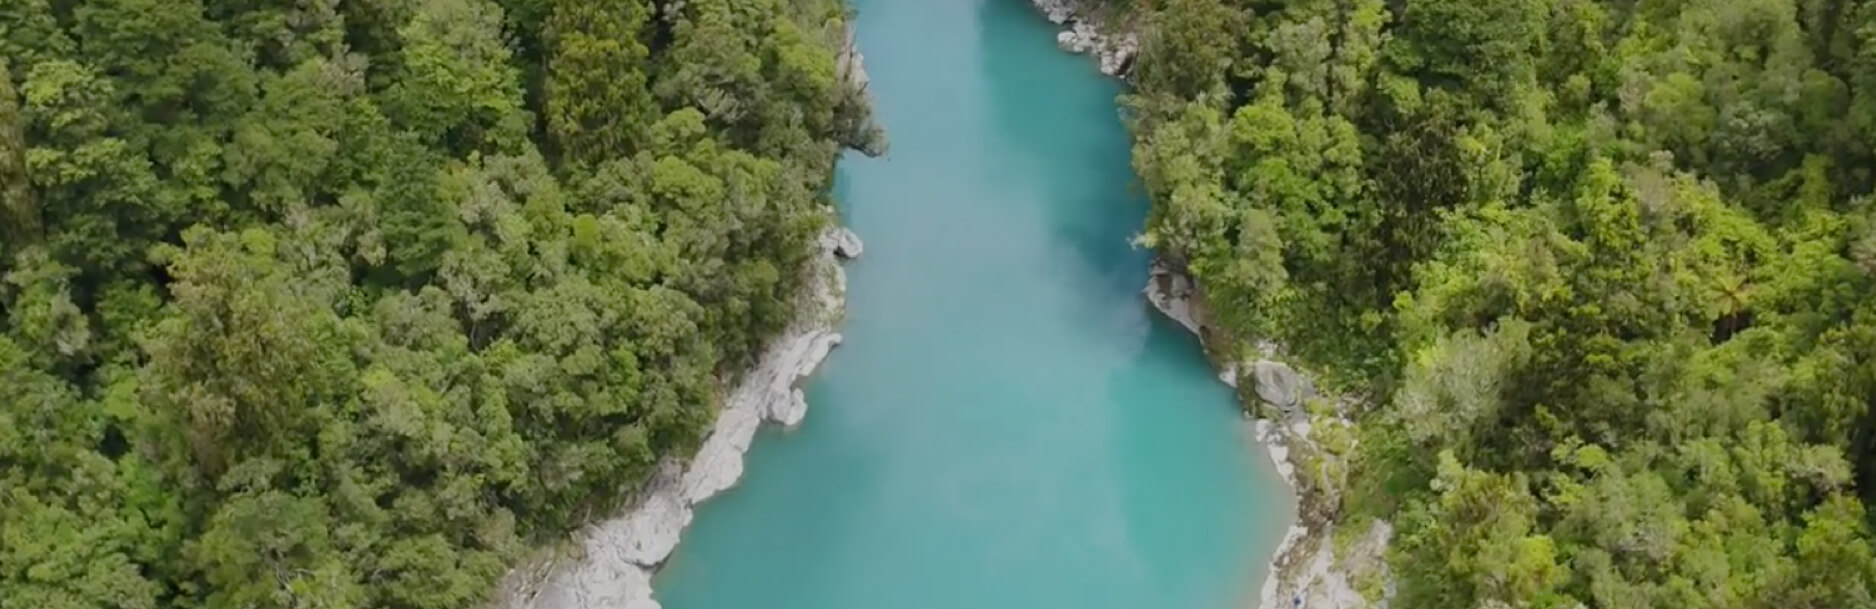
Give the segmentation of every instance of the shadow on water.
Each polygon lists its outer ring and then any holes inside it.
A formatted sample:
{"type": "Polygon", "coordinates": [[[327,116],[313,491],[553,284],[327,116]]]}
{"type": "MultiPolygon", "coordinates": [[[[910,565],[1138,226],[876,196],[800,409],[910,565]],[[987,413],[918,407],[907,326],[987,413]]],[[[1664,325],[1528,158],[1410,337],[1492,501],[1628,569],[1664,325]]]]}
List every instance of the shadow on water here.
{"type": "Polygon", "coordinates": [[[1046,206],[1051,231],[1099,278],[1101,294],[1136,293],[1150,254],[1131,249],[1129,242],[1145,221],[1146,200],[1135,193],[1129,139],[1120,123],[1115,97],[1122,91],[1119,83],[1099,74],[1090,56],[1069,54],[1055,49],[1054,28],[1025,0],[978,0],[979,45],[1025,45],[1044,48],[1021,55],[1041,57],[1037,62],[1008,61],[1008,55],[985,47],[979,55],[985,73],[990,117],[1003,145],[1026,163],[1003,170],[1036,171],[1042,178],[1041,186],[1051,198],[1066,199],[1066,204],[1046,206]]]}

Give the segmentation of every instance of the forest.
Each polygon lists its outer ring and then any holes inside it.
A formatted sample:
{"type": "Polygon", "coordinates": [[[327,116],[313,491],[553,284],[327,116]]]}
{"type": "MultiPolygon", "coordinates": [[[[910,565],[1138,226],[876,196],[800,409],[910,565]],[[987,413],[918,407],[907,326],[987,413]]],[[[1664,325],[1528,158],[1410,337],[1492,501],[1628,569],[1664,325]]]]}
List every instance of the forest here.
{"type": "Polygon", "coordinates": [[[616,506],[663,457],[691,452],[713,419],[722,388],[789,320],[813,240],[830,219],[827,191],[838,151],[882,145],[861,91],[844,74],[847,8],[836,0],[0,0],[0,607],[45,609],[348,608],[442,609],[479,606],[515,560],[616,506]]]}
{"type": "Polygon", "coordinates": [[[1221,330],[1244,341],[1271,339],[1357,401],[1351,468],[1330,509],[1337,519],[1387,518],[1397,527],[1389,558],[1398,585],[1392,607],[1439,609],[1841,608],[1876,607],[1876,563],[1869,507],[1876,490],[1876,211],[1871,198],[1876,137],[1876,3],[1859,0],[1133,0],[1146,25],[1128,108],[1140,181],[1154,204],[1143,240],[1199,280],[1221,330]]]}

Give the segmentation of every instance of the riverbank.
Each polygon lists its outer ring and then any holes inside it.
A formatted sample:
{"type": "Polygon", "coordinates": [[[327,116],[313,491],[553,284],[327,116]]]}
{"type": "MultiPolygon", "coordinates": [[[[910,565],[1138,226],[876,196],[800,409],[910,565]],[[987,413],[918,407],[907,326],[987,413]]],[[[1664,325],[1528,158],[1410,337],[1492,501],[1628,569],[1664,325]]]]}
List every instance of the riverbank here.
{"type": "Polygon", "coordinates": [[[1392,525],[1376,519],[1362,525],[1342,522],[1337,516],[1347,474],[1347,456],[1353,447],[1354,425],[1346,415],[1352,403],[1345,399],[1317,395],[1313,378],[1278,359],[1278,346],[1266,342],[1252,343],[1229,335],[1210,323],[1202,288],[1191,278],[1163,260],[1153,263],[1143,293],[1154,308],[1196,335],[1223,382],[1236,390],[1257,441],[1264,445],[1275,468],[1297,495],[1297,516],[1272,556],[1258,602],[1258,609],[1354,609],[1386,606],[1393,593],[1384,554],[1392,535],[1392,525]]]}
{"type": "Polygon", "coordinates": [[[846,281],[841,261],[857,258],[864,247],[858,236],[846,228],[834,227],[825,232],[800,295],[796,322],[771,343],[757,364],[728,393],[714,426],[696,455],[685,464],[669,459],[623,514],[585,528],[569,555],[545,559],[509,574],[495,605],[503,609],[659,609],[659,603],[652,598],[651,577],[675,549],[698,504],[735,485],[743,473],[744,458],[759,427],[766,421],[793,427],[806,415],[807,403],[798,383],[812,373],[843,338],[835,329],[844,312],[846,281]]]}
{"type": "MultiPolygon", "coordinates": [[[[567,543],[543,550],[506,575],[492,602],[495,609],[661,609],[653,598],[651,578],[673,553],[698,504],[735,485],[742,477],[745,456],[764,421],[791,427],[801,423],[809,406],[799,383],[813,373],[844,337],[835,330],[845,313],[846,277],[841,261],[858,259],[864,243],[829,210],[828,227],[817,239],[818,252],[805,271],[807,277],[797,296],[795,322],[771,341],[755,366],[723,394],[728,396],[701,448],[687,461],[665,460],[619,515],[584,528],[567,543]]],[[[846,25],[837,44],[835,75],[858,110],[842,111],[854,121],[842,126],[838,144],[874,158],[886,153],[888,144],[883,128],[873,119],[869,77],[851,24],[846,25]]]]}
{"type": "MultiPolygon", "coordinates": [[[[1209,324],[1202,289],[1188,276],[1161,260],[1152,264],[1144,294],[1157,310],[1197,336],[1223,382],[1237,390],[1255,439],[1264,446],[1276,470],[1297,495],[1297,517],[1274,552],[1258,602],[1259,609],[1351,609],[1386,606],[1393,593],[1384,556],[1393,528],[1380,519],[1358,526],[1338,520],[1338,505],[1354,435],[1346,400],[1316,396],[1314,380],[1277,359],[1278,346],[1227,336],[1209,324]]],[[[1125,79],[1139,53],[1139,16],[1119,14],[1105,5],[1082,0],[1030,0],[1053,23],[1067,27],[1057,35],[1058,45],[1069,52],[1093,54],[1105,74],[1125,79]]]]}

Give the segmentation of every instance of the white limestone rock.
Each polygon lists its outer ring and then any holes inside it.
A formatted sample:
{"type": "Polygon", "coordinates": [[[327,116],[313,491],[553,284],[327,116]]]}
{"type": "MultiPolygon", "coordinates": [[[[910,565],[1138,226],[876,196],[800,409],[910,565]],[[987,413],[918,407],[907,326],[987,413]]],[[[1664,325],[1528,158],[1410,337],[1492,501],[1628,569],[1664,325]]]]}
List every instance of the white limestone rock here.
{"type": "Polygon", "coordinates": [[[717,424],[687,471],[677,489],[686,505],[693,505],[735,485],[743,472],[743,456],[746,452],[761,422],[766,405],[746,405],[742,408],[732,408],[727,405],[719,414],[717,424]]]}
{"type": "Polygon", "coordinates": [[[807,405],[804,391],[798,388],[791,389],[791,398],[779,412],[772,412],[769,419],[786,427],[798,426],[805,417],[807,410],[807,405]]]}
{"type": "MultiPolygon", "coordinates": [[[[761,388],[765,393],[759,396],[749,396],[767,407],[762,416],[767,420],[791,427],[800,423],[807,411],[806,395],[795,385],[799,378],[780,376],[770,379],[766,387],[761,388]]],[[[844,339],[841,334],[832,331],[819,334],[811,340],[798,344],[796,351],[787,355],[805,362],[818,362],[824,360],[830,351],[844,339]]]]}
{"type": "Polygon", "coordinates": [[[550,585],[541,590],[540,594],[529,600],[529,606],[540,607],[645,609],[661,609],[660,604],[651,598],[650,573],[644,569],[629,565],[620,565],[619,568],[603,572],[597,571],[590,572],[580,586],[564,586],[550,585]]]}
{"type": "Polygon", "coordinates": [[[1289,448],[1285,438],[1275,424],[1269,420],[1259,419],[1254,424],[1254,438],[1265,446],[1275,468],[1288,485],[1294,488],[1295,484],[1294,465],[1289,461],[1289,448]]]}
{"type": "Polygon", "coordinates": [[[1235,362],[1227,362],[1221,368],[1218,374],[1219,380],[1224,384],[1234,389],[1238,388],[1240,369],[1239,363],[1235,362]]]}
{"type": "Polygon", "coordinates": [[[635,509],[614,520],[603,523],[595,530],[595,540],[602,544],[589,544],[589,551],[611,549],[617,558],[632,565],[649,568],[662,563],[675,548],[682,531],[690,522],[692,513],[678,488],[681,466],[668,461],[654,480],[644,501],[635,509]]]}
{"type": "Polygon", "coordinates": [[[1139,51],[1137,36],[1132,31],[1115,38],[1101,38],[1097,54],[1100,60],[1100,69],[1104,74],[1114,77],[1124,77],[1126,72],[1131,68],[1133,62],[1139,51]]]}
{"type": "Polygon", "coordinates": [[[848,260],[858,259],[863,254],[864,244],[855,232],[845,227],[837,227],[823,234],[820,238],[820,242],[824,251],[840,258],[848,260]]]}
{"type": "Polygon", "coordinates": [[[1075,31],[1062,31],[1057,34],[1056,40],[1060,48],[1071,53],[1080,53],[1087,51],[1087,41],[1082,38],[1075,31]]]}

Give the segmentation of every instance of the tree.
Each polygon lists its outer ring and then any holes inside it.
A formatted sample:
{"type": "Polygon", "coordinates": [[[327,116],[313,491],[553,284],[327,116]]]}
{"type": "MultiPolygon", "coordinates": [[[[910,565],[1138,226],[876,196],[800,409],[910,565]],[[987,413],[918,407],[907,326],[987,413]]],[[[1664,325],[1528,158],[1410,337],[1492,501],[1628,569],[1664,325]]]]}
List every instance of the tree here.
{"type": "Polygon", "coordinates": [[[1240,31],[1244,18],[1240,12],[1219,0],[1169,0],[1164,7],[1154,13],[1141,47],[1141,57],[1133,74],[1143,90],[1161,92],[1183,99],[1222,96],[1225,76],[1232,72],[1237,53],[1235,32],[1240,31]]]}
{"type": "Polygon", "coordinates": [[[558,147],[572,160],[590,165],[607,159],[629,156],[644,144],[644,128],[653,121],[658,109],[648,90],[650,50],[644,42],[653,10],[641,1],[561,0],[553,3],[546,30],[553,52],[549,58],[546,121],[558,147]]]}
{"type": "Polygon", "coordinates": [[[648,478],[659,461],[689,455],[704,438],[728,381],[791,317],[813,241],[824,225],[839,125],[863,123],[864,109],[835,91],[838,1],[720,2],[657,14],[649,2],[462,0],[319,2],[236,0],[54,2],[0,2],[0,304],[0,604],[66,609],[199,607],[448,609],[481,605],[518,558],[595,518],[648,478]]]}
{"type": "Polygon", "coordinates": [[[176,279],[171,314],[153,327],[146,349],[149,354],[145,384],[153,404],[181,420],[198,469],[213,480],[246,458],[295,451],[344,389],[349,372],[338,322],[315,285],[293,284],[275,259],[276,237],[264,229],[248,229],[238,234],[220,233],[199,226],[184,234],[185,248],[167,250],[169,274],[176,279]]]}
{"type": "Polygon", "coordinates": [[[1450,88],[1473,97],[1479,104],[1491,107],[1509,98],[1523,81],[1533,76],[1531,52],[1537,39],[1543,4],[1535,0],[1491,0],[1480,2],[1453,0],[1418,0],[1407,3],[1393,37],[1383,50],[1393,70],[1414,77],[1431,86],[1450,88]]]}
{"type": "Polygon", "coordinates": [[[1656,608],[1868,605],[1876,588],[1863,505],[1872,498],[1876,332],[1870,305],[1876,242],[1871,236],[1868,120],[1870,9],[1866,4],[1796,1],[1637,3],[1582,0],[1407,1],[1298,0],[1287,2],[1159,2],[1146,7],[1144,43],[1129,104],[1136,168],[1154,205],[1140,240],[1202,285],[1210,349],[1226,354],[1273,346],[1359,401],[1339,401],[1336,413],[1356,421],[1349,476],[1305,498],[1397,524],[1392,565],[1400,606],[1656,608]],[[1202,35],[1232,10],[1257,11],[1248,25],[1202,35]]]}
{"type": "Polygon", "coordinates": [[[29,178],[26,172],[27,143],[24,139],[24,126],[18,98],[6,65],[0,63],[0,210],[4,210],[5,217],[3,234],[8,246],[0,254],[11,253],[16,248],[39,241],[42,237],[39,216],[40,212],[29,185],[29,178]]]}
{"type": "Polygon", "coordinates": [[[422,0],[411,22],[398,31],[404,42],[399,58],[404,74],[384,93],[383,104],[393,124],[421,135],[427,142],[460,154],[470,151],[514,151],[526,134],[526,122],[519,98],[519,74],[510,62],[511,52],[500,40],[502,11],[487,0],[422,0]]]}

